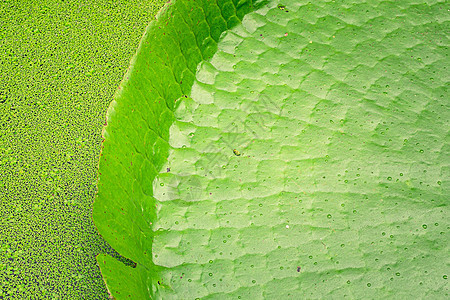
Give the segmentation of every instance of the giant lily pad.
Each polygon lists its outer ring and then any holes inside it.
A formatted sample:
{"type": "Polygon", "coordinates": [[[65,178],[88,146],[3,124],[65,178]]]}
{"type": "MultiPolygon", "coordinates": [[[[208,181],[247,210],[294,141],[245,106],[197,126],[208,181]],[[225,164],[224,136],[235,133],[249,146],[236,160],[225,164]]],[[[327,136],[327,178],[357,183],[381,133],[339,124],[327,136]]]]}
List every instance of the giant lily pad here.
{"type": "Polygon", "coordinates": [[[448,128],[446,45],[444,7],[442,3],[417,4],[413,1],[393,2],[314,1],[271,1],[253,7],[250,2],[224,1],[179,1],[167,6],[156,23],[149,25],[129,71],[109,109],[99,170],[99,195],[95,203],[94,220],[103,236],[114,248],[137,264],[135,269],[100,256],[100,264],[111,293],[117,297],[175,299],[344,298],[411,296],[438,298],[446,296],[448,262],[442,263],[447,254],[448,128]]]}

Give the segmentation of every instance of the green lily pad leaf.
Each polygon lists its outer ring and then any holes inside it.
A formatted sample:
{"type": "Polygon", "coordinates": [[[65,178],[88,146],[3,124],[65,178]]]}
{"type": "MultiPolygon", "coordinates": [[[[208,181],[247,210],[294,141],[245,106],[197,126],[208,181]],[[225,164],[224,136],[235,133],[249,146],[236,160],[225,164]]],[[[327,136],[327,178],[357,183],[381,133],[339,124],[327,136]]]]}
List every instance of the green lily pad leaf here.
{"type": "Polygon", "coordinates": [[[99,195],[94,208],[94,219],[101,233],[117,251],[138,263],[133,275],[106,263],[103,273],[110,269],[117,275],[113,290],[127,295],[126,283],[131,281],[145,297],[163,299],[244,299],[363,298],[369,294],[376,298],[406,296],[440,298],[446,296],[447,265],[441,259],[448,251],[445,241],[449,168],[445,162],[449,152],[447,120],[450,116],[445,104],[447,71],[442,66],[446,53],[441,41],[446,41],[442,23],[433,24],[417,15],[417,10],[437,18],[442,16],[440,3],[417,6],[413,3],[377,3],[333,2],[269,1],[251,9],[248,2],[179,1],[166,7],[160,19],[147,30],[129,73],[109,111],[99,171],[99,195]]]}

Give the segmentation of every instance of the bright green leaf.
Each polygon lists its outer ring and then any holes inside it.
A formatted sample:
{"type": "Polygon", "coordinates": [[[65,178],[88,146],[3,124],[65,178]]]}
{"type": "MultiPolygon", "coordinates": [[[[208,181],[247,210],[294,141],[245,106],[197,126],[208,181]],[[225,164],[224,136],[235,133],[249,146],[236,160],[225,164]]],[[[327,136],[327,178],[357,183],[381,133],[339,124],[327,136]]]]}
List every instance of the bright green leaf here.
{"type": "Polygon", "coordinates": [[[319,1],[314,3],[290,0],[282,3],[270,1],[251,10],[244,3],[179,0],[163,9],[158,21],[149,26],[128,72],[108,112],[108,124],[99,169],[99,194],[94,206],[94,220],[101,233],[117,251],[137,263],[136,268],[127,267],[105,256],[99,262],[107,284],[115,297],[178,299],[210,298],[215,299],[271,299],[395,297],[446,298],[448,262],[442,263],[447,254],[448,134],[449,111],[445,104],[447,71],[443,63],[446,58],[445,23],[428,21],[442,18],[443,4],[416,5],[413,1],[369,3],[319,1]],[[234,22],[236,15],[242,22],[234,22]]]}

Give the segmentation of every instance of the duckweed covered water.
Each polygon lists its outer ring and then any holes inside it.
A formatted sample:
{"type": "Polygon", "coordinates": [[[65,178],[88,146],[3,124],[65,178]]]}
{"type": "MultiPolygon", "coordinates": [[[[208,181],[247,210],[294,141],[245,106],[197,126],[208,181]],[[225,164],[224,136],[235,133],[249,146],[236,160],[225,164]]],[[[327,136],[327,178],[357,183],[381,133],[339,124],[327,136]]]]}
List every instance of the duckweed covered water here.
{"type": "Polygon", "coordinates": [[[0,213],[0,299],[106,299],[108,294],[94,256],[103,252],[113,254],[113,250],[99,237],[92,221],[91,210],[96,189],[97,167],[101,141],[101,129],[105,121],[106,109],[129,64],[145,28],[164,1],[83,1],[32,1],[6,0],[0,2],[0,213]]]}

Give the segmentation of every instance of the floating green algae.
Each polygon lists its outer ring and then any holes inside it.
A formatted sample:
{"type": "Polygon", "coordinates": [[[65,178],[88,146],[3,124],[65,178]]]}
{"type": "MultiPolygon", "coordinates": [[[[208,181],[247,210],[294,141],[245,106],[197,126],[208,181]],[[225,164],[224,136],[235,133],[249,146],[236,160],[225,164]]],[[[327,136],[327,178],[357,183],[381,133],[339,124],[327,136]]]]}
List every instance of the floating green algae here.
{"type": "Polygon", "coordinates": [[[114,253],[98,235],[91,218],[92,204],[96,190],[97,160],[101,142],[101,129],[107,107],[128,66],[146,26],[162,5],[164,1],[129,1],[124,2],[104,1],[12,1],[0,1],[0,165],[0,204],[1,208],[0,243],[0,299],[106,299],[108,294],[95,258],[99,252],[114,253]]]}

